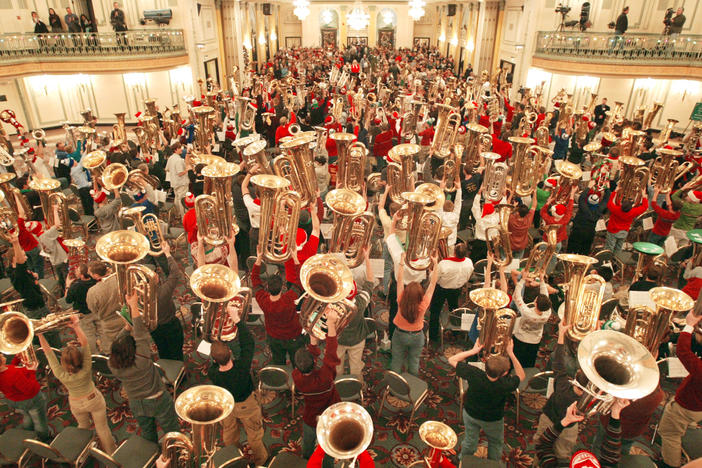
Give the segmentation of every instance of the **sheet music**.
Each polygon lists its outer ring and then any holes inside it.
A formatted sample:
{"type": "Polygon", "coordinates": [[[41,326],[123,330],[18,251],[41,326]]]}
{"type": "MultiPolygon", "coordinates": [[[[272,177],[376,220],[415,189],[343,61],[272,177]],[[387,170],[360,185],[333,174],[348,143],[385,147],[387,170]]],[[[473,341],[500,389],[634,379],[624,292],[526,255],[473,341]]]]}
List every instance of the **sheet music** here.
{"type": "Polygon", "coordinates": [[[202,340],[198,346],[197,348],[197,352],[204,355],[209,356],[210,354],[211,347],[211,343],[208,342],[204,340],[202,340]]]}
{"type": "Polygon", "coordinates": [[[384,274],[384,265],[385,261],[381,258],[372,258],[368,260],[370,260],[372,273],[375,278],[383,278],[384,274]]]}
{"type": "Polygon", "coordinates": [[[330,239],[330,236],[332,228],[333,227],[331,223],[321,223],[320,226],[320,230],[322,234],[325,239],[330,239]]]}
{"type": "Polygon", "coordinates": [[[220,141],[224,141],[225,139],[225,132],[223,131],[219,132],[217,132],[217,140],[220,141]]]}
{"type": "Polygon", "coordinates": [[[466,312],[462,314],[461,319],[461,330],[468,331],[470,330],[475,319],[476,315],[472,313],[471,313],[466,312]]]}
{"type": "Polygon", "coordinates": [[[550,377],[548,380],[547,386],[547,390],[546,397],[549,399],[553,392],[554,392],[555,380],[554,378],[550,377]]]}
{"type": "Polygon", "coordinates": [[[254,297],[252,297],[250,314],[257,315],[263,315],[263,312],[261,308],[254,297]]]}
{"type": "Polygon", "coordinates": [[[689,373],[685,367],[684,367],[679,358],[675,357],[667,358],[668,368],[668,378],[683,378],[688,377],[689,373]]]}
{"type": "Polygon", "coordinates": [[[650,230],[653,228],[654,224],[651,218],[652,217],[645,217],[642,222],[644,230],[650,230]]]}
{"type": "Polygon", "coordinates": [[[212,149],[213,153],[219,152],[220,150],[220,145],[218,144],[214,144],[212,149]]]}
{"type": "Polygon", "coordinates": [[[652,309],[652,310],[656,310],[656,305],[652,300],[650,295],[648,291],[630,291],[628,299],[628,305],[630,309],[636,306],[646,306],[652,309]]]}
{"type": "Polygon", "coordinates": [[[598,232],[605,231],[606,229],[606,224],[604,220],[603,219],[599,219],[596,224],[595,230],[598,232]]]}
{"type": "Polygon", "coordinates": [[[664,243],[664,250],[666,255],[670,258],[678,249],[677,243],[673,236],[669,235],[666,239],[664,243]]]}

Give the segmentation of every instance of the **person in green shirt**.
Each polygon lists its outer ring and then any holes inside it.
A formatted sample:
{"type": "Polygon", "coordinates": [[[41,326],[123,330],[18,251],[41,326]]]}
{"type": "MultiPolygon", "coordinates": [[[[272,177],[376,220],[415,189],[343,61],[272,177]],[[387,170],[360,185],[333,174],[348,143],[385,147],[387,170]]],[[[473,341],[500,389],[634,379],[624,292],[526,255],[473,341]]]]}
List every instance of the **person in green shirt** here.
{"type": "Polygon", "coordinates": [[[679,246],[689,242],[686,236],[687,232],[695,228],[697,221],[702,215],[702,191],[698,190],[692,190],[694,181],[688,183],[672,195],[671,199],[674,201],[677,199],[683,202],[680,216],[671,229],[671,234],[679,246]]]}
{"type": "Polygon", "coordinates": [[[538,184],[536,191],[537,203],[535,213],[534,222],[534,226],[539,227],[541,220],[540,215],[541,209],[547,202],[551,194],[551,191],[556,187],[557,183],[556,179],[552,178],[548,178],[538,184]]]}

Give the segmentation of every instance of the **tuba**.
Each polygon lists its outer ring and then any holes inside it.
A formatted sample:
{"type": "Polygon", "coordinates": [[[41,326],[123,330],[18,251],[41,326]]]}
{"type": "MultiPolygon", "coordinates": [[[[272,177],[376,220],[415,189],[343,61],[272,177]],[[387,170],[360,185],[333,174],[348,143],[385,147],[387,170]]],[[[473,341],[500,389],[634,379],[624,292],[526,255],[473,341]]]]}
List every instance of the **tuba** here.
{"type": "Polygon", "coordinates": [[[655,102],[645,116],[642,123],[642,129],[647,129],[651,127],[656,116],[663,107],[663,104],[655,102]]]}
{"type": "Polygon", "coordinates": [[[196,269],[190,277],[190,286],[194,294],[200,298],[202,302],[201,327],[203,339],[207,341],[220,340],[224,330],[236,329],[236,325],[232,322],[227,310],[227,306],[229,302],[239,297],[237,301],[244,305],[246,300],[246,291],[242,291],[241,284],[238,274],[227,266],[216,264],[206,264],[196,269]]]}
{"type": "Polygon", "coordinates": [[[628,156],[620,156],[618,160],[621,167],[621,174],[617,191],[617,200],[620,204],[626,201],[630,201],[634,206],[638,206],[641,202],[643,196],[642,192],[647,186],[650,173],[649,168],[645,166],[645,162],[639,158],[628,156]]]}
{"type": "MultiPolygon", "coordinates": [[[[247,171],[253,175],[262,173],[267,174],[271,173],[265,151],[267,144],[266,140],[262,140],[255,140],[245,146],[242,152],[243,158],[242,158],[245,163],[247,171]],[[253,169],[254,165],[258,165],[258,169],[254,171],[253,169]]],[[[258,137],[258,134],[252,134],[254,135],[258,137]]],[[[249,139],[252,137],[243,137],[249,139]]]]}
{"type": "Polygon", "coordinates": [[[557,258],[564,263],[564,277],[568,279],[566,286],[563,317],[564,324],[572,326],[567,333],[567,337],[576,342],[580,341],[587,335],[596,330],[598,326],[599,314],[606,283],[601,276],[587,273],[598,260],[591,257],[573,254],[558,254],[557,258]]]}
{"type": "Polygon", "coordinates": [[[73,231],[69,214],[67,197],[61,192],[58,192],[49,194],[49,213],[47,217],[45,217],[47,226],[56,226],[64,239],[71,239],[73,231]]]}
{"type": "Polygon", "coordinates": [[[327,334],[326,314],[327,308],[334,309],[338,313],[337,334],[341,332],[348,323],[356,309],[355,305],[347,299],[354,287],[353,275],[345,260],[335,254],[317,254],[306,260],[300,269],[300,281],[306,294],[300,307],[300,321],[303,328],[310,334],[321,340],[325,339],[327,334]]]}
{"type": "Polygon", "coordinates": [[[338,189],[329,191],[326,197],[326,204],[334,214],[329,252],[339,252],[343,253],[349,267],[356,268],[363,262],[363,250],[369,243],[375,225],[374,216],[366,211],[366,200],[358,193],[349,189],[338,189]]]}
{"type": "Polygon", "coordinates": [[[547,242],[540,242],[533,246],[523,271],[525,271],[527,276],[534,278],[538,278],[546,275],[549,266],[553,255],[555,253],[557,245],[557,233],[561,225],[554,224],[546,226],[546,234],[547,242]]]}
{"type": "Polygon", "coordinates": [[[427,205],[432,201],[431,197],[425,194],[414,192],[403,192],[402,197],[407,204],[408,220],[408,231],[407,236],[408,240],[405,261],[406,265],[413,270],[419,271],[428,269],[432,262],[431,258],[435,251],[438,243],[442,223],[438,215],[427,210],[427,205]]]}
{"type": "MultiPolygon", "coordinates": [[[[171,455],[171,446],[176,455],[183,450],[188,450],[192,447],[192,457],[197,467],[209,462],[216,449],[217,435],[217,429],[220,422],[230,415],[234,408],[235,404],[232,394],[227,390],[221,387],[213,385],[199,385],[190,388],[179,395],[175,401],[175,411],[179,418],[190,424],[192,431],[192,439],[190,445],[182,440],[187,436],[180,437],[172,435],[177,433],[167,433],[162,442],[165,454],[171,455]]],[[[173,464],[169,466],[181,466],[173,464]]]]}
{"type": "Polygon", "coordinates": [[[399,204],[404,204],[405,201],[402,195],[405,192],[410,192],[414,190],[414,184],[415,156],[419,153],[421,149],[419,145],[406,143],[397,145],[390,149],[387,156],[392,160],[387,167],[387,183],[390,185],[389,196],[392,201],[399,204]]]}
{"type": "Polygon", "coordinates": [[[101,181],[104,188],[111,191],[114,190],[119,190],[124,185],[125,185],[128,179],[128,171],[126,166],[120,163],[113,163],[106,167],[102,172],[101,181]]]}
{"type": "Polygon", "coordinates": [[[461,124],[461,119],[460,115],[455,108],[447,104],[435,104],[439,108],[438,113],[435,133],[430,146],[429,155],[432,156],[445,157],[453,146],[457,137],[459,128],[461,124]]]}
{"type": "Polygon", "coordinates": [[[154,98],[148,98],[144,100],[144,104],[146,108],[146,115],[153,116],[157,116],[158,112],[156,108],[156,99],[154,98]]]}
{"type": "Polygon", "coordinates": [[[80,111],[80,113],[84,120],[84,125],[90,125],[93,120],[93,114],[91,109],[89,108],[84,109],[86,110],[80,111]]]}
{"type": "Polygon", "coordinates": [[[297,192],[289,190],[290,182],[283,177],[265,174],[259,174],[251,177],[251,182],[256,186],[258,195],[261,201],[260,226],[258,245],[262,247],[264,259],[274,263],[283,263],[291,257],[291,248],[294,248],[299,219],[301,204],[300,196],[297,192]]]}
{"type": "MultiPolygon", "coordinates": [[[[477,327],[480,333],[479,337],[480,343],[484,345],[483,352],[485,358],[489,357],[497,338],[500,333],[495,329],[498,324],[498,320],[494,317],[509,304],[510,300],[508,295],[502,291],[497,289],[488,287],[474,289],[469,292],[469,297],[472,302],[477,305],[479,310],[477,327]],[[491,344],[484,341],[491,338],[491,344]]],[[[510,335],[504,337],[504,346],[510,338],[512,325],[510,325],[510,335]]]]}
{"type": "Polygon", "coordinates": [[[573,384],[579,386],[584,392],[577,404],[578,413],[588,416],[598,413],[607,414],[616,398],[635,400],[648,395],[658,386],[660,377],[657,363],[649,351],[641,344],[634,339],[620,332],[611,330],[599,330],[591,333],[579,344],[577,354],[578,364],[589,381],[584,388],[573,380],[573,384]]]}
{"type": "Polygon", "coordinates": [[[365,408],[357,403],[349,402],[339,402],[328,407],[319,417],[316,430],[318,443],[327,455],[339,460],[354,460],[369,447],[373,434],[373,420],[365,408]]]}
{"type": "Polygon", "coordinates": [[[112,144],[115,146],[119,146],[127,142],[126,126],[126,122],[125,120],[126,116],[126,112],[114,113],[117,120],[117,124],[113,124],[113,130],[112,135],[114,143],[112,144]]]}
{"type": "Polygon", "coordinates": [[[514,208],[511,204],[504,203],[497,205],[495,210],[498,214],[499,218],[499,222],[497,226],[489,226],[486,231],[487,246],[489,251],[493,256],[495,265],[500,266],[508,266],[513,260],[510,238],[509,225],[509,218],[514,208]]]}
{"type": "Polygon", "coordinates": [[[694,302],[687,294],[677,289],[666,287],[654,287],[649,292],[650,297],[656,305],[655,309],[645,305],[631,307],[627,316],[624,332],[635,339],[653,353],[657,352],[660,345],[670,332],[672,317],[678,314],[686,312],[693,308],[694,302]]]}
{"type": "Polygon", "coordinates": [[[196,119],[195,130],[195,147],[198,152],[209,153],[209,148],[212,126],[210,118],[215,112],[214,108],[207,106],[199,106],[191,110],[196,119]]]}
{"type": "Polygon", "coordinates": [[[485,160],[485,166],[483,183],[485,196],[486,200],[492,203],[502,200],[506,193],[507,177],[509,169],[506,163],[496,161],[502,157],[498,153],[488,152],[484,152],[479,155],[485,160]]]}
{"type": "Polygon", "coordinates": [[[0,236],[8,242],[12,241],[10,236],[18,227],[18,216],[11,208],[7,208],[2,202],[6,199],[4,192],[0,191],[0,236]]]}
{"type": "Polygon", "coordinates": [[[582,176],[582,171],[578,165],[567,161],[560,160],[555,162],[555,168],[559,175],[557,188],[551,193],[547,203],[548,205],[563,204],[567,204],[573,187],[577,187],[582,176]]]}
{"type": "MultiPolygon", "coordinates": [[[[357,141],[350,144],[346,152],[339,152],[337,179],[336,187],[340,189],[345,188],[361,193],[364,187],[366,160],[368,152],[363,143],[357,141]]],[[[339,134],[335,133],[332,138],[339,134]]]]}
{"type": "Polygon", "coordinates": [[[651,182],[659,192],[665,194],[670,193],[674,185],[679,165],[677,158],[683,155],[682,152],[666,148],[662,148],[656,151],[658,155],[651,166],[650,173],[651,182]]]}
{"type": "Polygon", "coordinates": [[[674,128],[674,127],[679,121],[675,119],[667,119],[667,123],[664,129],[661,133],[658,139],[654,139],[654,143],[661,145],[667,143],[674,128]]]}
{"type": "MultiPolygon", "coordinates": [[[[314,206],[317,199],[318,184],[314,168],[314,160],[313,151],[309,144],[317,138],[312,135],[294,138],[284,143],[280,143],[280,148],[284,153],[273,160],[271,165],[275,174],[288,180],[293,189],[298,193],[300,200],[301,206],[314,206]]],[[[339,159],[341,162],[341,152],[339,159]]]]}
{"type": "Polygon", "coordinates": [[[223,244],[226,238],[230,237],[233,229],[234,234],[238,233],[238,227],[235,222],[233,211],[232,178],[240,170],[236,164],[226,163],[222,164],[212,164],[202,168],[202,174],[204,178],[204,193],[195,198],[195,211],[199,233],[208,244],[215,245],[223,244]]]}
{"type": "Polygon", "coordinates": [[[489,151],[492,145],[492,138],[488,132],[487,128],[478,124],[473,123],[466,125],[467,136],[465,142],[465,147],[466,149],[463,158],[463,162],[468,173],[473,173],[480,163],[480,156],[482,152],[489,151]]]}
{"type": "Polygon", "coordinates": [[[169,461],[169,467],[176,468],[185,467],[189,467],[193,465],[194,448],[193,444],[188,436],[180,432],[169,432],[164,435],[161,441],[161,452],[163,457],[169,461]]]}
{"type": "Polygon", "coordinates": [[[105,164],[107,159],[106,153],[100,150],[96,150],[91,152],[87,154],[82,158],[81,163],[85,169],[87,169],[90,173],[92,178],[96,180],[100,180],[103,172],[105,168],[105,164]]]}
{"type": "Polygon", "coordinates": [[[463,144],[457,143],[446,158],[444,163],[442,166],[442,181],[444,185],[444,191],[449,192],[455,192],[458,187],[458,178],[460,175],[460,171],[462,158],[465,148],[463,144]]]}
{"type": "Polygon", "coordinates": [[[24,213],[24,217],[28,217],[32,212],[32,208],[24,195],[20,191],[20,190],[9,183],[17,176],[13,173],[9,172],[0,174],[0,192],[4,193],[4,198],[17,218],[20,214],[20,209],[24,213]]]}
{"type": "Polygon", "coordinates": [[[524,197],[532,194],[536,189],[536,187],[544,172],[549,156],[548,150],[545,151],[541,146],[533,146],[533,139],[520,137],[510,137],[508,141],[512,144],[513,150],[513,154],[512,158],[513,170],[510,187],[513,193],[520,197],[524,197]]]}
{"type": "Polygon", "coordinates": [[[158,217],[152,213],[142,214],[146,207],[144,206],[136,206],[120,210],[120,218],[131,220],[137,232],[141,233],[149,240],[150,248],[149,254],[153,256],[161,255],[163,246],[166,242],[161,230],[158,217]]]}
{"type": "Polygon", "coordinates": [[[0,352],[10,355],[19,355],[20,359],[26,367],[34,367],[38,362],[32,343],[35,334],[41,333],[57,329],[70,324],[72,318],[77,313],[51,313],[42,318],[37,320],[31,319],[22,313],[14,311],[8,311],[0,314],[0,352]]]}
{"type": "Polygon", "coordinates": [[[116,272],[121,306],[125,304],[125,296],[129,293],[136,293],[138,301],[138,308],[146,326],[152,331],[157,325],[157,285],[158,277],[156,273],[147,267],[135,263],[141,260],[149,253],[150,247],[149,241],[142,233],[126,230],[117,230],[104,235],[96,243],[95,250],[98,257],[114,266],[116,272]]]}
{"type": "MultiPolygon", "coordinates": [[[[59,188],[61,184],[59,180],[55,179],[39,178],[32,178],[28,184],[29,188],[37,192],[39,196],[42,210],[46,224],[49,226],[57,225],[61,220],[54,220],[53,205],[61,203],[52,195],[55,195],[54,191],[59,188]]],[[[32,212],[30,211],[27,215],[28,215],[32,212]]]]}

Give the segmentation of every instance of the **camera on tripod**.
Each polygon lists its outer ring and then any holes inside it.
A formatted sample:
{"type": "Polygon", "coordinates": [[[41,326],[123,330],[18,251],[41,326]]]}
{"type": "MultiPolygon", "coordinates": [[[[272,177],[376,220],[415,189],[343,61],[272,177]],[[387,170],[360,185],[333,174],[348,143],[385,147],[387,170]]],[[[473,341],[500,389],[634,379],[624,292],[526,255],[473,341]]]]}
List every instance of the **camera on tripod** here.
{"type": "Polygon", "coordinates": [[[571,7],[567,6],[563,6],[565,5],[559,3],[555,10],[555,12],[560,14],[564,16],[568,14],[571,10],[571,7]]]}
{"type": "Polygon", "coordinates": [[[668,8],[665,13],[665,15],[663,23],[668,26],[672,23],[672,17],[674,13],[674,9],[672,8],[668,8]]]}

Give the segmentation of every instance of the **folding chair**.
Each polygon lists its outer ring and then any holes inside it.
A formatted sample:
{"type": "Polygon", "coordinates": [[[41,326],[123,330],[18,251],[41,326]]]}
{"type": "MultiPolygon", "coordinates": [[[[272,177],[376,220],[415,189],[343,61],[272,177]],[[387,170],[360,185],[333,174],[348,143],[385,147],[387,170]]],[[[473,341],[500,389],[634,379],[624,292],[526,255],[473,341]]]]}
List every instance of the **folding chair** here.
{"type": "Polygon", "coordinates": [[[159,455],[160,448],[158,444],[149,441],[137,435],[132,435],[119,446],[111,456],[96,447],[91,447],[90,454],[100,465],[109,468],[146,468],[152,465],[159,455]]]}
{"type": "Polygon", "coordinates": [[[411,410],[409,425],[411,426],[416,411],[428,395],[428,383],[411,374],[399,374],[392,371],[386,371],[385,377],[381,383],[386,386],[382,392],[381,401],[377,417],[381,416],[387,397],[391,395],[408,403],[411,410]]]}
{"type": "Polygon", "coordinates": [[[41,459],[42,467],[46,466],[48,461],[52,464],[68,464],[76,468],[81,467],[87,459],[90,448],[94,440],[95,436],[94,431],[75,427],[66,427],[56,436],[50,444],[47,444],[35,439],[25,439],[22,444],[32,454],[37,456],[41,459]]]}

